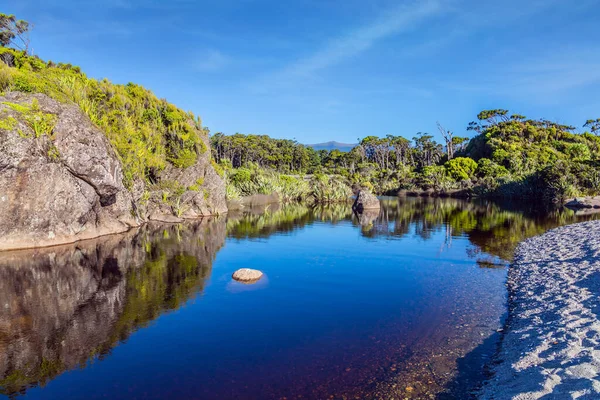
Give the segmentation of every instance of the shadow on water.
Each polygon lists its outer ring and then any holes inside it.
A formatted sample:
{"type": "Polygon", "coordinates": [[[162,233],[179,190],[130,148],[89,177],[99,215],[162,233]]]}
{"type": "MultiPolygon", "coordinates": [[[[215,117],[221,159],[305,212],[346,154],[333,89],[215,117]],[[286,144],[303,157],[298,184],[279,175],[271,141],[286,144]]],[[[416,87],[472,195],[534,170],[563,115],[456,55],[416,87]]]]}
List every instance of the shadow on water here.
{"type": "Polygon", "coordinates": [[[435,398],[437,400],[476,399],[477,393],[484,381],[489,377],[488,368],[493,361],[494,356],[498,348],[499,342],[501,338],[501,333],[494,333],[483,341],[481,344],[464,356],[458,359],[456,363],[456,371],[455,376],[435,398]]]}

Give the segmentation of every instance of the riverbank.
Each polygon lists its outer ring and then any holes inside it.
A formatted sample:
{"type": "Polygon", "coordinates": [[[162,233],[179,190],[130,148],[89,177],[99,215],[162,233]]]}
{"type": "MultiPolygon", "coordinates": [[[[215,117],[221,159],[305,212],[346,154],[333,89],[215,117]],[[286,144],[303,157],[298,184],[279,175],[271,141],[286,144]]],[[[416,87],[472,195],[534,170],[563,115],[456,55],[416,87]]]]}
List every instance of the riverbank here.
{"type": "Polygon", "coordinates": [[[600,398],[600,328],[598,295],[600,291],[600,222],[592,221],[557,228],[542,235],[526,240],[518,248],[508,274],[509,314],[497,358],[497,363],[491,367],[492,377],[483,388],[479,397],[484,400],[558,398],[600,398]]]}

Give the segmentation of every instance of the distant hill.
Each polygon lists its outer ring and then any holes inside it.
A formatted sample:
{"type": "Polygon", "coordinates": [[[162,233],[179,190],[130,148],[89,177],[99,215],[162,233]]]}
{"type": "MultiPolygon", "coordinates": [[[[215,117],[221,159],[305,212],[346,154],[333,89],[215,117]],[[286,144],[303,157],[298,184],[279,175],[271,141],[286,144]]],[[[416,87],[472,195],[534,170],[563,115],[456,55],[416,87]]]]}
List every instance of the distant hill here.
{"type": "Polygon", "coordinates": [[[325,150],[330,151],[336,149],[343,152],[349,152],[352,148],[356,146],[356,144],[350,144],[333,141],[328,142],[315,144],[309,144],[305,146],[311,147],[316,150],[325,150]]]}

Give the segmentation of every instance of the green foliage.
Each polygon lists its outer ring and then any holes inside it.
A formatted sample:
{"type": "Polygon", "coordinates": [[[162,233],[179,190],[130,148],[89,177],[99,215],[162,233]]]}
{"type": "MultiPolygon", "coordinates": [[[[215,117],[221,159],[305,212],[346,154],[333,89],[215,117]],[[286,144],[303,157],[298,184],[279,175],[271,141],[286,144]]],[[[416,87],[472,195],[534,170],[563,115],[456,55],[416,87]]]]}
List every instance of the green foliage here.
{"type": "Polygon", "coordinates": [[[28,33],[30,29],[30,26],[28,22],[24,20],[19,20],[13,15],[8,15],[0,12],[0,46],[6,47],[11,45],[23,51],[27,52],[29,47],[29,40],[28,33]]]}
{"type": "Polygon", "coordinates": [[[189,189],[182,185],[178,182],[173,180],[161,180],[160,182],[150,186],[150,189],[161,196],[159,200],[170,207],[174,216],[181,217],[189,207],[183,199],[185,192],[189,189]]]}
{"type": "Polygon", "coordinates": [[[571,168],[568,162],[561,161],[545,168],[534,175],[533,178],[534,183],[543,197],[551,201],[561,201],[567,198],[572,197],[578,194],[576,186],[577,181],[575,175],[571,172],[571,168]]]}
{"type": "Polygon", "coordinates": [[[312,178],[309,184],[311,190],[310,194],[312,198],[316,203],[320,203],[343,202],[348,200],[352,194],[352,190],[351,189],[344,180],[337,176],[330,176],[319,174],[315,174],[312,178]]]}
{"type": "Polygon", "coordinates": [[[421,185],[426,188],[431,188],[437,191],[441,191],[445,190],[449,188],[450,180],[447,174],[446,168],[444,166],[436,165],[428,166],[423,168],[421,176],[421,185]]]}
{"type": "Polygon", "coordinates": [[[476,172],[479,177],[484,178],[498,178],[510,175],[509,174],[508,170],[504,167],[487,158],[481,158],[477,164],[477,168],[476,172]]]}
{"type": "MultiPolygon", "coordinates": [[[[486,124],[472,123],[471,127],[480,133],[467,148],[466,153],[472,158],[478,160],[477,176],[485,180],[480,183],[501,195],[525,197],[543,195],[546,199],[556,201],[580,193],[595,194],[599,192],[595,184],[595,173],[590,173],[589,163],[598,162],[600,155],[600,137],[587,133],[579,134],[573,133],[574,127],[545,120],[531,120],[521,115],[512,115],[509,119],[503,109],[482,112],[479,116],[486,124]],[[496,185],[490,185],[490,178],[496,178],[496,185]]],[[[586,126],[594,130],[596,120],[588,120],[586,126]]]]}
{"type": "Polygon", "coordinates": [[[273,139],[265,135],[246,135],[238,134],[227,136],[221,133],[217,133],[211,137],[211,144],[213,159],[218,163],[228,162],[234,168],[244,167],[250,164],[255,164],[263,168],[272,169],[282,173],[311,173],[319,162],[315,150],[291,140],[273,139]]]}
{"type": "Polygon", "coordinates": [[[10,116],[0,116],[0,129],[5,130],[12,130],[16,127],[18,122],[14,117],[10,116]]]}
{"type": "Polygon", "coordinates": [[[194,184],[188,187],[188,190],[197,192],[200,191],[201,186],[204,184],[204,178],[198,178],[194,184]]]}
{"type": "Polygon", "coordinates": [[[240,168],[231,170],[226,179],[227,185],[226,196],[229,200],[256,194],[277,194],[282,202],[286,202],[300,200],[306,198],[309,191],[307,182],[304,179],[293,176],[278,173],[274,171],[261,168],[254,164],[250,164],[248,168],[240,168]]]}
{"type": "MultiPolygon", "coordinates": [[[[106,134],[122,161],[124,172],[124,183],[130,188],[135,179],[144,179],[148,182],[169,163],[179,168],[189,167],[196,162],[198,155],[208,151],[202,137],[207,134],[199,119],[191,113],[182,111],[164,100],[160,100],[149,91],[138,85],[130,83],[126,85],[114,84],[105,79],[101,80],[87,78],[78,67],[68,64],[45,62],[21,52],[6,48],[0,48],[0,56],[8,52],[14,58],[16,68],[9,68],[0,61],[0,90],[8,90],[32,93],[36,92],[43,93],[62,102],[73,102],[106,134]]],[[[38,132],[47,131],[47,125],[36,128],[38,132]]],[[[50,121],[38,121],[43,125],[50,121]]]]}
{"type": "Polygon", "coordinates": [[[53,161],[56,162],[60,161],[60,153],[57,147],[53,145],[52,144],[49,148],[47,153],[49,158],[53,161]]]}
{"type": "MultiPolygon", "coordinates": [[[[51,136],[57,120],[56,115],[42,112],[36,99],[35,98],[30,106],[15,103],[5,102],[2,103],[20,114],[27,126],[32,129],[36,138],[38,138],[44,135],[51,136]]],[[[9,122],[15,118],[9,117],[8,116],[6,126],[13,126],[16,124],[9,122]]]]}
{"type": "Polygon", "coordinates": [[[454,179],[458,181],[470,180],[473,177],[478,165],[473,159],[466,157],[459,157],[452,159],[445,163],[445,167],[449,175],[454,179]]]}

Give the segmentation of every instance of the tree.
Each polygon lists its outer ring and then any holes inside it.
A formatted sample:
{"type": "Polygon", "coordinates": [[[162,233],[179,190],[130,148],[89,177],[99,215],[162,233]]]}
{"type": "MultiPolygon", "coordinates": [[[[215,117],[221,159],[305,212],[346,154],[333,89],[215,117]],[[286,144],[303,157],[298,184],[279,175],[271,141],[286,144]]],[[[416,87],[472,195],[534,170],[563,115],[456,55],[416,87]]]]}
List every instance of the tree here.
{"type": "Polygon", "coordinates": [[[442,135],[445,141],[446,145],[446,151],[448,160],[452,159],[454,156],[454,145],[453,134],[450,130],[446,130],[439,122],[436,122],[438,129],[442,135]]]}
{"type": "Polygon", "coordinates": [[[416,137],[413,138],[415,145],[414,152],[420,168],[433,165],[441,159],[443,152],[442,146],[433,140],[433,136],[422,132],[418,132],[416,137]]]}
{"type": "Polygon", "coordinates": [[[592,133],[596,134],[596,135],[600,134],[600,118],[594,120],[592,119],[587,120],[585,124],[584,123],[584,127],[589,127],[592,133]]]}
{"type": "Polygon", "coordinates": [[[29,37],[30,24],[26,21],[22,20],[17,20],[15,16],[11,14],[11,15],[0,13],[0,46],[7,47],[11,45],[20,50],[24,51],[25,53],[29,53],[30,38],[29,37]]]}

